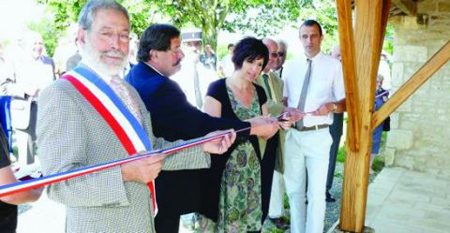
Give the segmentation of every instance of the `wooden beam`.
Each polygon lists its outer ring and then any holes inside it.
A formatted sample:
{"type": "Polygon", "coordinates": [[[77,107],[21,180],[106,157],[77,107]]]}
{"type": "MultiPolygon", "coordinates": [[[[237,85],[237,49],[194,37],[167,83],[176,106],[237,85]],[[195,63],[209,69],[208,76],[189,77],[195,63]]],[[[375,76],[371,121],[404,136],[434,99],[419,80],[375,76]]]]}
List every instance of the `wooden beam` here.
{"type": "Polygon", "coordinates": [[[354,35],[352,23],[352,9],[351,2],[346,0],[337,0],[338,22],[338,27],[340,38],[340,45],[344,78],[346,97],[346,108],[348,113],[348,125],[347,142],[353,151],[357,150],[359,134],[358,134],[360,126],[359,119],[359,97],[357,92],[356,79],[355,49],[354,46],[354,35]]]}
{"type": "Polygon", "coordinates": [[[393,4],[394,4],[405,13],[410,16],[415,16],[417,12],[417,3],[411,0],[392,0],[393,4]]]}
{"type": "Polygon", "coordinates": [[[421,86],[450,59],[450,40],[436,53],[405,83],[401,87],[378,111],[374,114],[373,119],[372,129],[374,129],[379,125],[391,114],[404,102],[421,86]]]}
{"type": "Polygon", "coordinates": [[[358,38],[355,44],[356,64],[356,74],[360,113],[358,115],[361,125],[358,132],[359,136],[358,150],[353,151],[347,143],[346,148],[346,154],[342,202],[340,228],[341,230],[351,232],[362,232],[364,228],[368,182],[369,162],[372,143],[372,121],[375,93],[375,81],[377,73],[382,43],[383,35],[389,13],[389,8],[384,4],[389,4],[390,0],[356,0],[356,25],[355,38],[358,38]]]}
{"type": "MultiPolygon", "coordinates": [[[[380,45],[380,47],[379,45],[380,51],[378,52],[381,56],[382,49],[383,47],[384,37],[386,30],[387,25],[390,14],[391,2],[390,0],[383,0],[382,13],[382,18],[380,35],[380,42],[379,40],[380,45]]],[[[378,64],[379,66],[379,63],[378,64]]],[[[378,71],[378,68],[377,69],[378,71]]]]}

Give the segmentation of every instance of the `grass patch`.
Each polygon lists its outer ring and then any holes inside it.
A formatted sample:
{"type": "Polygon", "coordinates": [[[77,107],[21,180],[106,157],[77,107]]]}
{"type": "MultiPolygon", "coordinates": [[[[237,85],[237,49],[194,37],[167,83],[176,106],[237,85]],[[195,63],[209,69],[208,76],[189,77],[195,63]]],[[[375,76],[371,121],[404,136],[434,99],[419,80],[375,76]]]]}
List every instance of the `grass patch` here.
{"type": "MultiPolygon", "coordinates": [[[[337,156],[337,162],[344,163],[345,161],[345,148],[344,146],[339,148],[337,156]]],[[[383,132],[381,137],[380,154],[384,154],[382,153],[384,152],[387,138],[387,132],[383,132]]],[[[374,161],[374,168],[376,163],[377,165],[376,166],[382,166],[380,169],[384,166],[384,158],[381,156],[377,156],[374,161]]]]}
{"type": "Polygon", "coordinates": [[[16,158],[18,155],[18,149],[15,145],[13,148],[13,154],[16,158]]]}
{"type": "Polygon", "coordinates": [[[375,172],[379,172],[380,171],[384,168],[385,164],[384,157],[380,156],[376,156],[373,163],[372,168],[375,172]]]}
{"type": "Polygon", "coordinates": [[[344,163],[345,161],[345,147],[343,146],[344,147],[340,147],[338,151],[337,157],[337,161],[341,163],[344,163]]]}

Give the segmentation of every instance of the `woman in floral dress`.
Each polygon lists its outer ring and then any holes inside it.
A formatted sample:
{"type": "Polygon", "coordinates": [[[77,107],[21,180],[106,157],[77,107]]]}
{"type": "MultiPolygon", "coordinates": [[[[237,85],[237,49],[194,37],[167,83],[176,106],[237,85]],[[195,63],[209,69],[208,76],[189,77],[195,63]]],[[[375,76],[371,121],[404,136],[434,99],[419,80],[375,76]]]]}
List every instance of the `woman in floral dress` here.
{"type": "MultiPolygon", "coordinates": [[[[229,233],[260,232],[264,218],[267,213],[268,206],[262,205],[262,188],[270,188],[272,181],[266,181],[261,178],[262,167],[273,173],[275,158],[275,150],[277,143],[276,137],[264,138],[253,136],[246,140],[236,141],[224,156],[212,156],[211,168],[206,178],[209,191],[204,192],[206,207],[205,215],[213,221],[203,218],[199,221],[203,228],[203,232],[225,232],[229,233]],[[266,163],[272,166],[261,166],[266,163]]],[[[267,98],[263,88],[254,83],[267,63],[268,59],[268,50],[261,40],[249,37],[242,40],[236,45],[232,59],[236,69],[231,77],[213,82],[210,86],[205,100],[204,111],[212,116],[230,119],[244,120],[260,116],[268,116],[266,102],[267,98]]],[[[274,135],[279,127],[275,127],[274,135]]]]}

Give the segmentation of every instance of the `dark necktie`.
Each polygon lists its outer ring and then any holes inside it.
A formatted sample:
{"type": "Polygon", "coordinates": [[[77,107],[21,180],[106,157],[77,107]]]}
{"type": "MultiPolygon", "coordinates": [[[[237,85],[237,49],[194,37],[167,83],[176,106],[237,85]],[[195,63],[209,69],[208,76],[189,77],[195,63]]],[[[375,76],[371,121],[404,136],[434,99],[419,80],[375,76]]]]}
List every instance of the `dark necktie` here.
{"type": "Polygon", "coordinates": [[[266,88],[267,91],[270,99],[272,99],[272,97],[269,81],[269,76],[267,74],[263,74],[263,77],[266,88]]]}
{"type": "MultiPolygon", "coordinates": [[[[300,97],[299,101],[298,106],[297,108],[301,111],[304,112],[304,110],[307,94],[309,84],[311,75],[311,65],[312,61],[309,59],[307,59],[307,65],[308,67],[305,76],[304,80],[300,97]]],[[[303,119],[303,118],[296,123],[296,128],[300,130],[304,126],[303,119]]]]}

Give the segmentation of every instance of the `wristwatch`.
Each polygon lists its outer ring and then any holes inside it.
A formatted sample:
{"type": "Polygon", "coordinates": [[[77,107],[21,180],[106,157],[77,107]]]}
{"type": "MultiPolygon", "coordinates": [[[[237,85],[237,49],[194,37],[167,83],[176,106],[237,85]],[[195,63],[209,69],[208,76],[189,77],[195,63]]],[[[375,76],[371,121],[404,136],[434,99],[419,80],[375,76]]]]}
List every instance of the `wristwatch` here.
{"type": "Polygon", "coordinates": [[[332,103],[333,108],[331,108],[333,109],[330,111],[334,113],[337,109],[337,105],[338,104],[332,103]]]}

